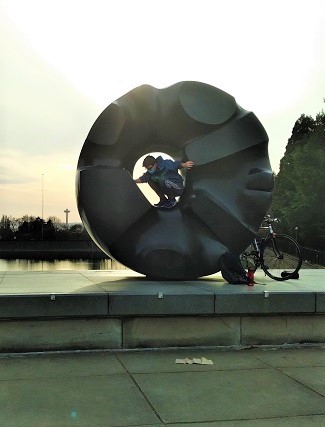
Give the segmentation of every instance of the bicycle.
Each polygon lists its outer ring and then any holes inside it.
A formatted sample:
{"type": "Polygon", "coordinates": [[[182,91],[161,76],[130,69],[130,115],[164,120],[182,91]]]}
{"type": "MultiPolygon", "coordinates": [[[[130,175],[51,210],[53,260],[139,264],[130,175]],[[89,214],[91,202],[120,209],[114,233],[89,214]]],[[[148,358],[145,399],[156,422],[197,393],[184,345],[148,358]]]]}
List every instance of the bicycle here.
{"type": "Polygon", "coordinates": [[[295,239],[288,235],[275,233],[271,224],[279,221],[268,216],[263,219],[260,230],[267,230],[267,236],[258,240],[256,236],[251,244],[241,256],[241,261],[244,268],[255,271],[260,266],[266,275],[275,280],[282,281],[294,278],[298,278],[298,272],[302,263],[302,255],[299,245],[295,239]],[[268,225],[263,226],[263,222],[268,225]]]}

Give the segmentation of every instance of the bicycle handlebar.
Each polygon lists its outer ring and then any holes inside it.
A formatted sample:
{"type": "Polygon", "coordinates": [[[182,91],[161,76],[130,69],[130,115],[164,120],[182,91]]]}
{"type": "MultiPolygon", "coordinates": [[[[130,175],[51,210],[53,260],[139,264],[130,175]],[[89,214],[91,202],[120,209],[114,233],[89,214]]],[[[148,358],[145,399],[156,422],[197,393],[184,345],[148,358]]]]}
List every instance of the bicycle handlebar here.
{"type": "Polygon", "coordinates": [[[269,224],[269,223],[276,222],[281,222],[280,219],[276,218],[271,218],[270,215],[268,215],[263,218],[263,222],[265,222],[269,224]]]}

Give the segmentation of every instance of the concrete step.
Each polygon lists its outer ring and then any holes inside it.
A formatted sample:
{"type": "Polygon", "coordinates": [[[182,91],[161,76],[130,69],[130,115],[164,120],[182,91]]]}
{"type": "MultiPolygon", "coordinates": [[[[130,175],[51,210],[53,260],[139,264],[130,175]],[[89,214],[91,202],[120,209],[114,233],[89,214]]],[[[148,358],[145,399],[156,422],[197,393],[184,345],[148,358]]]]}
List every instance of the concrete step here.
{"type": "Polygon", "coordinates": [[[325,343],[325,270],[321,269],[300,271],[300,279],[277,282],[263,276],[260,271],[256,276],[257,284],[252,287],[241,285],[230,285],[223,280],[220,273],[193,281],[152,281],[139,274],[129,270],[113,271],[94,271],[0,272],[0,352],[91,349],[109,349],[196,346],[237,346],[276,345],[302,343],[325,343]]]}

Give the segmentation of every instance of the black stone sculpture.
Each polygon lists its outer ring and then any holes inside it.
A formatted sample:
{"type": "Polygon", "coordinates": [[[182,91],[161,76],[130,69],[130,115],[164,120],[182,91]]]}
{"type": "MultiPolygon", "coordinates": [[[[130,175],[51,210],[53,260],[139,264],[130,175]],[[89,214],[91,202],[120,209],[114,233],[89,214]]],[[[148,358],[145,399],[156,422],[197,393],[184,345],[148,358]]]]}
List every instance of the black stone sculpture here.
{"type": "Polygon", "coordinates": [[[212,86],[198,82],[185,81],[160,90],[146,84],[136,88],[109,105],[100,115],[90,130],[80,155],[77,174],[77,197],[79,213],[87,230],[97,245],[107,254],[126,266],[151,278],[182,280],[193,279],[219,271],[219,258],[226,251],[242,252],[252,240],[271,202],[273,182],[268,153],[268,137],[263,127],[254,114],[241,108],[232,96],[212,86]],[[153,152],[165,153],[176,159],[191,160],[196,164],[193,169],[184,173],[185,181],[185,190],[174,209],[156,209],[148,201],[133,180],[132,175],[135,164],[139,158],[153,152]]]}

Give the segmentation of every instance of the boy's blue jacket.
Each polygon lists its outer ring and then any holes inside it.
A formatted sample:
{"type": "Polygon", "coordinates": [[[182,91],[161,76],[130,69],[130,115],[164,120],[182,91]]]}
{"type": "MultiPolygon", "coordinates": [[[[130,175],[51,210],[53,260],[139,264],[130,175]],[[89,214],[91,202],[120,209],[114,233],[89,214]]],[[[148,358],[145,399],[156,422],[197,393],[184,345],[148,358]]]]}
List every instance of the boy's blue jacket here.
{"type": "Polygon", "coordinates": [[[175,161],[167,159],[166,160],[159,156],[156,158],[157,168],[154,174],[150,174],[146,172],[139,178],[142,183],[148,182],[150,180],[157,182],[162,180],[166,181],[168,179],[172,180],[173,182],[183,184],[183,177],[177,172],[181,167],[181,161],[175,161]]]}

